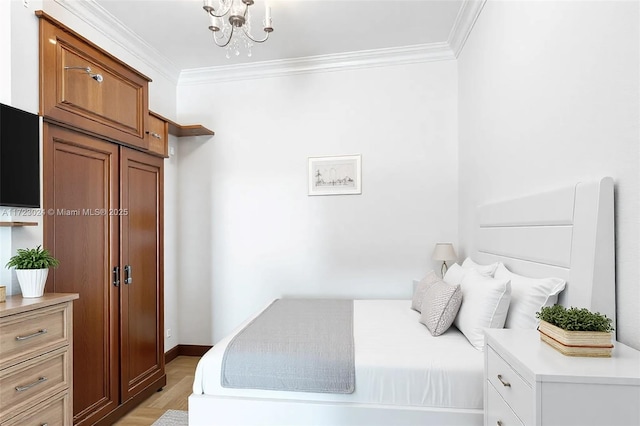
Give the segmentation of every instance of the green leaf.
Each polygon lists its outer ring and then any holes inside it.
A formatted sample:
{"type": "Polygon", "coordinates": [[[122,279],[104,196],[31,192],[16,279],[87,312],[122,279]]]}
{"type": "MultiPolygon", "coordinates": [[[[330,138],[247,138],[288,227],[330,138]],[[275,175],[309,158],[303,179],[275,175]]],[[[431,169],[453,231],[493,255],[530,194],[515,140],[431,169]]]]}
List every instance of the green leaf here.
{"type": "Polygon", "coordinates": [[[18,249],[16,255],[12,256],[6,266],[7,268],[24,269],[39,269],[54,268],[59,265],[59,261],[52,256],[48,250],[44,249],[43,250],[40,245],[32,249],[18,249]]]}

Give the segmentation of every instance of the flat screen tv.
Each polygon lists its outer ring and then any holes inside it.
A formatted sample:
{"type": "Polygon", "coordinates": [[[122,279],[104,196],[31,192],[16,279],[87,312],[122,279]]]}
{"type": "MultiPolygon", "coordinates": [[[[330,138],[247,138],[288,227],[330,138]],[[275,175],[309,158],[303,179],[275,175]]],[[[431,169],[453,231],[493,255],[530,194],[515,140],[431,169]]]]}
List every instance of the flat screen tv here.
{"type": "Polygon", "coordinates": [[[40,172],[39,149],[39,120],[38,115],[23,111],[0,103],[0,206],[35,208],[40,208],[40,172]]]}

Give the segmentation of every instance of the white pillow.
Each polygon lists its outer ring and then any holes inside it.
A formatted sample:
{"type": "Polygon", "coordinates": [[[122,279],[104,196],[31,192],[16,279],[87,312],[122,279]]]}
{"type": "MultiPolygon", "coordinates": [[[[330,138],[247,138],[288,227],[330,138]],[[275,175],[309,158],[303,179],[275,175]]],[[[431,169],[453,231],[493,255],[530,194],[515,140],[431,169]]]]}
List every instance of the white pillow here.
{"type": "Polygon", "coordinates": [[[461,266],[456,263],[450,266],[444,276],[443,281],[451,285],[457,285],[461,284],[467,270],[463,269],[461,266]]]}
{"type": "Polygon", "coordinates": [[[511,292],[509,279],[496,279],[484,276],[473,269],[469,269],[465,274],[461,284],[463,300],[454,323],[476,349],[483,350],[484,344],[484,328],[503,328],[509,307],[511,292]]]}
{"type": "Polygon", "coordinates": [[[539,323],[535,313],[545,306],[552,306],[557,302],[558,294],[565,288],[566,282],[559,278],[551,278],[537,279],[525,277],[511,272],[501,263],[495,273],[495,279],[508,279],[511,283],[511,300],[509,309],[504,328],[536,329],[539,323]]]}
{"type": "Polygon", "coordinates": [[[481,265],[473,261],[471,258],[467,257],[463,262],[462,267],[466,269],[474,269],[482,275],[493,277],[496,270],[498,266],[498,262],[487,265],[481,265]]]}
{"type": "Polygon", "coordinates": [[[421,313],[421,306],[423,302],[425,293],[426,291],[431,285],[439,280],[438,276],[436,275],[434,271],[430,271],[420,282],[416,284],[412,300],[412,304],[411,308],[416,311],[421,313]]]}

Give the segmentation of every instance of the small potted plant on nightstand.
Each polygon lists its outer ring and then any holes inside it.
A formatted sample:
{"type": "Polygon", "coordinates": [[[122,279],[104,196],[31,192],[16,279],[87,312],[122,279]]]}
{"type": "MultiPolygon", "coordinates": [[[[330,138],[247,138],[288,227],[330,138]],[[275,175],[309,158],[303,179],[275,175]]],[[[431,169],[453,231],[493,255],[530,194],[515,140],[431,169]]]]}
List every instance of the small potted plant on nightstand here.
{"type": "Polygon", "coordinates": [[[585,308],[578,308],[572,307],[568,309],[560,305],[555,305],[550,307],[543,307],[536,315],[541,321],[538,329],[541,339],[565,355],[574,356],[597,357],[610,357],[613,346],[611,342],[613,329],[611,319],[600,313],[594,313],[585,308]]]}
{"type": "Polygon", "coordinates": [[[17,277],[21,288],[23,298],[32,298],[41,297],[44,293],[44,287],[48,274],[49,268],[54,268],[59,265],[59,261],[52,256],[47,249],[41,249],[41,245],[31,249],[18,249],[16,255],[11,257],[6,267],[11,268],[15,268],[17,277]]]}

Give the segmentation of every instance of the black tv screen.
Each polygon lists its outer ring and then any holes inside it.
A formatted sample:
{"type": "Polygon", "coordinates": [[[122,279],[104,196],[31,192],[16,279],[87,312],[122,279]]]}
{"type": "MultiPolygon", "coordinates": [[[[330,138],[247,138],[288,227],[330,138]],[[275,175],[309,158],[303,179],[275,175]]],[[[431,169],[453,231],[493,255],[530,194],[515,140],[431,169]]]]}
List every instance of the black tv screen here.
{"type": "Polygon", "coordinates": [[[0,103],[0,206],[36,208],[40,207],[40,180],[39,143],[39,122],[38,115],[26,112],[0,103]]]}

